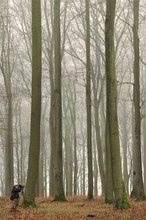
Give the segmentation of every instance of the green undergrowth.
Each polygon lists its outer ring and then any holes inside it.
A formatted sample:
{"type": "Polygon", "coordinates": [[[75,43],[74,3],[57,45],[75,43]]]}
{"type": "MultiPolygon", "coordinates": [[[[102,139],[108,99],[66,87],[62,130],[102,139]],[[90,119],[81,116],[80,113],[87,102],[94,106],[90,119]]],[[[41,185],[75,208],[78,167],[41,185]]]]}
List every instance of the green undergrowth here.
{"type": "Polygon", "coordinates": [[[32,208],[36,208],[36,206],[35,202],[29,201],[24,200],[21,205],[23,208],[32,207],[32,208]]]}

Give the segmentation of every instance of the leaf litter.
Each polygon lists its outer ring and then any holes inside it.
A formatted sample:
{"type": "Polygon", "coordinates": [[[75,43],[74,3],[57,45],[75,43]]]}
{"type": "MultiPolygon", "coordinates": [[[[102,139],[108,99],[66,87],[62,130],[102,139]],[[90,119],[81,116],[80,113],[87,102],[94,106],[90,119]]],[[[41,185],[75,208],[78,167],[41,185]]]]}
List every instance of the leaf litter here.
{"type": "Polygon", "coordinates": [[[67,202],[53,202],[51,197],[45,199],[40,197],[36,199],[36,203],[37,207],[35,208],[31,208],[23,209],[20,205],[16,211],[11,211],[12,203],[8,198],[4,199],[5,198],[0,198],[0,220],[21,220],[25,219],[34,220],[93,220],[146,220],[146,201],[137,202],[133,199],[129,199],[131,207],[126,210],[117,210],[113,208],[113,205],[109,205],[104,203],[104,197],[98,197],[93,200],[87,200],[87,198],[83,196],[75,196],[71,197],[67,197],[67,202]]]}

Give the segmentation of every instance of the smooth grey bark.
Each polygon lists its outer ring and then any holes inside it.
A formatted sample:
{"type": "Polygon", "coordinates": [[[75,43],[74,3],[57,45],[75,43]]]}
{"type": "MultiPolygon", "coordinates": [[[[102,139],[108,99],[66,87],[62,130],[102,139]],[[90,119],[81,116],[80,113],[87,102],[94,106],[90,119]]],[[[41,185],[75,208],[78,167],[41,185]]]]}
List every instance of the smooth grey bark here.
{"type": "Polygon", "coordinates": [[[40,147],[40,132],[41,110],[41,87],[42,65],[42,54],[41,33],[41,1],[39,0],[32,0],[32,91],[31,112],[31,122],[30,139],[29,154],[28,167],[27,178],[25,196],[24,201],[24,205],[27,206],[31,205],[34,206],[35,204],[35,189],[38,178],[39,161],[40,147]]]}

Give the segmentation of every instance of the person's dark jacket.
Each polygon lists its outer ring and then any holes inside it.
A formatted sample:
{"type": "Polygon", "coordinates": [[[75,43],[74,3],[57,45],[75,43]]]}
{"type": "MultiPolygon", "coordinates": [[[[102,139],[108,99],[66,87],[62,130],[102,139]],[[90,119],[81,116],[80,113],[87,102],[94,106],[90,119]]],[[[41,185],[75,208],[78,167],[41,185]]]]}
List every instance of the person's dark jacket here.
{"type": "Polygon", "coordinates": [[[19,199],[19,194],[21,191],[20,187],[16,185],[17,186],[13,186],[11,193],[11,197],[10,198],[11,200],[18,199],[19,199]]]}

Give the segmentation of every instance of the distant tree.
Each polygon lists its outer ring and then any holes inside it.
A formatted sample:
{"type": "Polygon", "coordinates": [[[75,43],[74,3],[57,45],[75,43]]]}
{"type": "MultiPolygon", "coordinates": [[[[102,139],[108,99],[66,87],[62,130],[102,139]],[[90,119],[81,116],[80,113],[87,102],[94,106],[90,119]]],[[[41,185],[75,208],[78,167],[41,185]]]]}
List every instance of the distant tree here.
{"type": "Polygon", "coordinates": [[[35,192],[36,182],[38,178],[39,161],[40,145],[40,129],[41,107],[41,85],[42,59],[41,61],[42,52],[41,47],[42,49],[41,42],[41,1],[39,0],[32,0],[32,91],[31,112],[31,120],[30,141],[29,154],[28,169],[26,187],[24,203],[24,206],[35,206],[35,192]]]}
{"type": "Polygon", "coordinates": [[[63,114],[64,132],[64,145],[65,153],[64,151],[65,156],[64,161],[64,171],[66,191],[66,195],[72,195],[72,186],[73,168],[73,159],[72,142],[72,138],[71,140],[72,132],[72,123],[70,123],[71,119],[70,110],[70,99],[66,102],[67,95],[65,89],[66,91],[66,86],[67,85],[63,84],[63,89],[62,87],[63,93],[62,99],[63,107],[63,114]]]}
{"type": "Polygon", "coordinates": [[[69,106],[71,117],[71,122],[73,125],[73,141],[74,149],[73,153],[74,163],[73,174],[74,172],[74,181],[73,179],[74,185],[73,194],[76,195],[77,195],[77,185],[78,181],[77,179],[78,169],[77,152],[77,134],[76,117],[76,88],[75,81],[74,79],[73,86],[73,91],[70,91],[70,98],[68,98],[68,103],[70,99],[70,103],[71,103],[69,106]]]}
{"type": "Polygon", "coordinates": [[[44,106],[44,108],[42,108],[41,119],[41,125],[40,142],[40,150],[39,167],[39,187],[38,192],[39,190],[39,196],[44,196],[45,190],[45,178],[47,178],[45,174],[44,160],[45,156],[45,150],[46,136],[46,132],[47,128],[46,130],[45,116],[47,111],[46,112],[47,105],[47,101],[44,106]]]}
{"type": "Polygon", "coordinates": [[[127,157],[128,153],[127,155],[128,149],[128,132],[127,125],[128,117],[126,116],[129,116],[125,113],[127,113],[126,110],[126,104],[125,99],[122,104],[123,108],[122,120],[123,122],[121,130],[122,130],[122,139],[121,141],[123,149],[123,173],[125,186],[126,192],[129,192],[128,185],[129,187],[128,179],[129,181],[128,174],[128,166],[127,161],[128,163],[127,157]]]}
{"type": "Polygon", "coordinates": [[[49,194],[50,196],[54,196],[55,188],[55,180],[54,163],[55,159],[54,161],[55,153],[54,154],[55,137],[55,108],[54,89],[55,80],[54,77],[54,38],[53,25],[54,27],[53,20],[53,0],[49,1],[49,5],[47,0],[44,0],[44,11],[46,26],[47,45],[46,51],[47,55],[47,62],[49,69],[50,90],[50,117],[49,121],[50,131],[50,146],[51,150],[50,155],[49,180],[49,194]],[[49,15],[50,13],[50,18],[48,15],[48,8],[50,8],[49,15]]]}
{"type": "MultiPolygon", "coordinates": [[[[129,207],[129,203],[128,203],[126,194],[125,193],[124,184],[122,178],[121,160],[120,155],[119,129],[118,126],[117,105],[117,89],[116,85],[115,64],[115,58],[114,37],[114,26],[115,14],[116,0],[107,0],[106,3],[106,10],[105,31],[105,40],[106,62],[106,111],[107,129],[108,133],[106,135],[106,140],[107,138],[106,145],[106,149],[107,149],[106,153],[110,154],[110,157],[108,157],[111,161],[110,165],[111,167],[111,172],[113,188],[114,198],[116,203],[116,207],[119,209],[124,209],[129,207]]],[[[106,186],[110,183],[106,182],[106,186]]]]}
{"type": "MultiPolygon", "coordinates": [[[[99,100],[97,96],[99,87],[99,81],[96,80],[96,73],[94,73],[95,71],[92,71],[92,77],[93,89],[94,105],[94,109],[95,127],[96,141],[97,145],[98,157],[99,170],[101,178],[102,190],[103,195],[105,192],[105,174],[104,165],[102,144],[101,137],[101,128],[99,120],[100,118],[100,111],[99,113],[100,108],[99,107],[102,100],[102,97],[104,85],[104,80],[102,80],[101,89],[100,87],[99,96],[99,100]]],[[[97,56],[98,61],[98,72],[99,76],[101,76],[101,72],[100,61],[99,56],[97,56]]],[[[104,120],[102,122],[104,125],[104,120]]],[[[92,69],[93,70],[93,66],[92,69]]]]}

